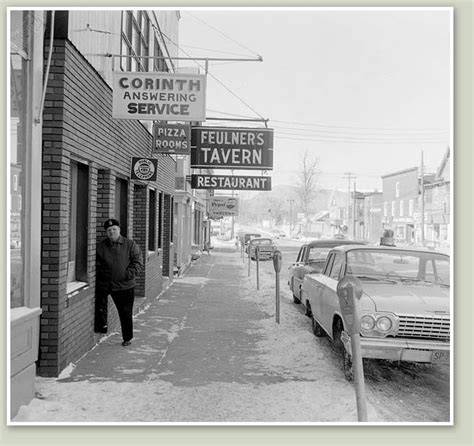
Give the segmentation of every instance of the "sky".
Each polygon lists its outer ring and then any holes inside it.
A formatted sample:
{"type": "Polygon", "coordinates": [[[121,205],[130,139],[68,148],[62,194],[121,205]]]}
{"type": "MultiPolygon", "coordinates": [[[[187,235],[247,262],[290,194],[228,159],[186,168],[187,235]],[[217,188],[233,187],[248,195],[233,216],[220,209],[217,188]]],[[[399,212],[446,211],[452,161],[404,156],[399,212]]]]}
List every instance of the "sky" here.
{"type": "MultiPolygon", "coordinates": [[[[249,58],[253,61],[209,61],[206,102],[207,117],[228,117],[268,119],[268,127],[274,129],[274,167],[271,173],[273,185],[295,183],[304,153],[318,162],[317,187],[347,189],[347,174],[351,174],[358,190],[382,190],[382,175],[424,164],[426,172],[435,172],[448,147],[452,148],[452,73],[451,10],[447,8],[198,8],[180,10],[179,43],[181,57],[249,58]],[[254,61],[261,56],[263,61],[254,61]]],[[[264,122],[220,121],[206,120],[205,125],[221,125],[237,127],[264,126],[264,122]]],[[[204,62],[180,61],[180,67],[200,65],[202,70],[204,62]]]]}

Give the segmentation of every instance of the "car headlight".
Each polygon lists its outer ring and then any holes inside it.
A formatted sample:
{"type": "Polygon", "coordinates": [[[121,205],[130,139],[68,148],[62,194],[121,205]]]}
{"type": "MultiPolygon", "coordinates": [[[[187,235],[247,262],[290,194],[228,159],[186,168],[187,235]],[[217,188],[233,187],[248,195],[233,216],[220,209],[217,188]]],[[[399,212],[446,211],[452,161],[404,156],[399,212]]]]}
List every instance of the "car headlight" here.
{"type": "Polygon", "coordinates": [[[363,314],[360,320],[360,328],[362,336],[379,337],[385,337],[390,335],[394,335],[398,329],[398,319],[395,314],[389,313],[367,313],[363,314]]]}
{"type": "Polygon", "coordinates": [[[377,319],[376,325],[379,331],[386,332],[390,331],[393,325],[391,320],[386,316],[383,316],[377,319]]]}
{"type": "Polygon", "coordinates": [[[375,326],[375,320],[373,316],[371,315],[364,315],[361,319],[361,328],[368,331],[373,329],[375,326]]]}

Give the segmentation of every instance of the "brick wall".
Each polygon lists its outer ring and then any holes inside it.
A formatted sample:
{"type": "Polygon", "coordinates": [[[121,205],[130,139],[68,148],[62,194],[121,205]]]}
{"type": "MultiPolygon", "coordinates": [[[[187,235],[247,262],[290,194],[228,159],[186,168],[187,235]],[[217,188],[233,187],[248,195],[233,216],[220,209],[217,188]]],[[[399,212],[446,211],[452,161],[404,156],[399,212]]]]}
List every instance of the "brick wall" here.
{"type": "MultiPolygon", "coordinates": [[[[139,121],[112,119],[112,92],[106,83],[68,40],[54,40],[54,49],[43,115],[42,236],[42,259],[41,302],[43,313],[41,317],[38,374],[42,376],[56,376],[71,362],[75,362],[97,342],[99,335],[94,333],[95,283],[95,266],[96,244],[104,235],[102,227],[103,221],[114,213],[115,199],[115,180],[117,176],[130,179],[130,156],[150,156],[151,135],[139,121]],[[67,295],[68,257],[69,253],[70,179],[70,166],[71,160],[88,165],[87,284],[77,291],[67,295]]],[[[143,219],[140,202],[135,203],[138,189],[148,190],[146,185],[130,181],[129,194],[128,231],[137,240],[145,256],[147,252],[147,219],[143,219]]],[[[145,270],[140,278],[137,293],[148,299],[155,299],[161,288],[161,256],[157,254],[149,258],[145,270]]],[[[172,194],[174,189],[175,160],[165,155],[159,155],[159,180],[153,185],[157,190],[172,194]]],[[[108,327],[113,330],[118,327],[117,315],[110,299],[108,327]]]]}

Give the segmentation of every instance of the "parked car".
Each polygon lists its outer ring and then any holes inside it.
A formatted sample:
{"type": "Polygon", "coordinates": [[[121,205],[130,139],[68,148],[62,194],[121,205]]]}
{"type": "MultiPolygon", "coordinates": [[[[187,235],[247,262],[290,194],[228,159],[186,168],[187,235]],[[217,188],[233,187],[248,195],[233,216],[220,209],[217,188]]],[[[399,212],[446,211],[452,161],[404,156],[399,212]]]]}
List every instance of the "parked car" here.
{"type": "MultiPolygon", "coordinates": [[[[301,301],[301,287],[303,283],[304,276],[309,273],[318,273],[322,271],[328,252],[333,248],[342,244],[366,244],[362,241],[356,241],[328,239],[329,240],[316,240],[306,243],[301,246],[295,263],[291,264],[289,268],[289,275],[288,284],[291,291],[292,291],[294,302],[299,304],[301,301]]],[[[310,315],[307,310],[306,315],[310,315]]],[[[309,309],[307,305],[305,309],[309,309]]]]}
{"type": "Polygon", "coordinates": [[[311,313],[313,333],[317,336],[329,336],[337,349],[343,353],[345,375],[351,380],[352,374],[352,353],[349,329],[345,325],[337,294],[338,281],[347,275],[357,277],[362,283],[362,295],[359,301],[360,309],[360,337],[363,358],[373,358],[397,361],[428,363],[448,362],[450,357],[450,259],[448,255],[428,250],[375,246],[355,246],[345,245],[332,249],[329,253],[321,274],[306,274],[302,288],[302,297],[308,304],[311,313]]]}
{"type": "Polygon", "coordinates": [[[258,245],[259,253],[259,260],[269,260],[273,258],[273,255],[277,247],[271,238],[253,238],[250,242],[248,246],[248,253],[251,260],[256,260],[256,250],[258,245]]]}
{"type": "Polygon", "coordinates": [[[244,243],[245,249],[245,253],[249,252],[248,251],[248,246],[250,241],[255,238],[260,238],[262,234],[258,233],[244,233],[242,240],[243,245],[244,243]]]}

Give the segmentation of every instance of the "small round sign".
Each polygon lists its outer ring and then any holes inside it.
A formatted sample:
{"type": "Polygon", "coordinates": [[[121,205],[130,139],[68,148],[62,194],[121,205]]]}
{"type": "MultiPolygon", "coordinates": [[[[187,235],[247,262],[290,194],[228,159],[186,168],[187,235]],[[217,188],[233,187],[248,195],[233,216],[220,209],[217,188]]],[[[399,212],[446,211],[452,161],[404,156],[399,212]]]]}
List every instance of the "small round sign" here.
{"type": "Polygon", "coordinates": [[[137,177],[138,178],[142,180],[148,180],[152,178],[155,174],[155,167],[153,163],[148,159],[138,159],[134,166],[134,172],[137,177]]]}

